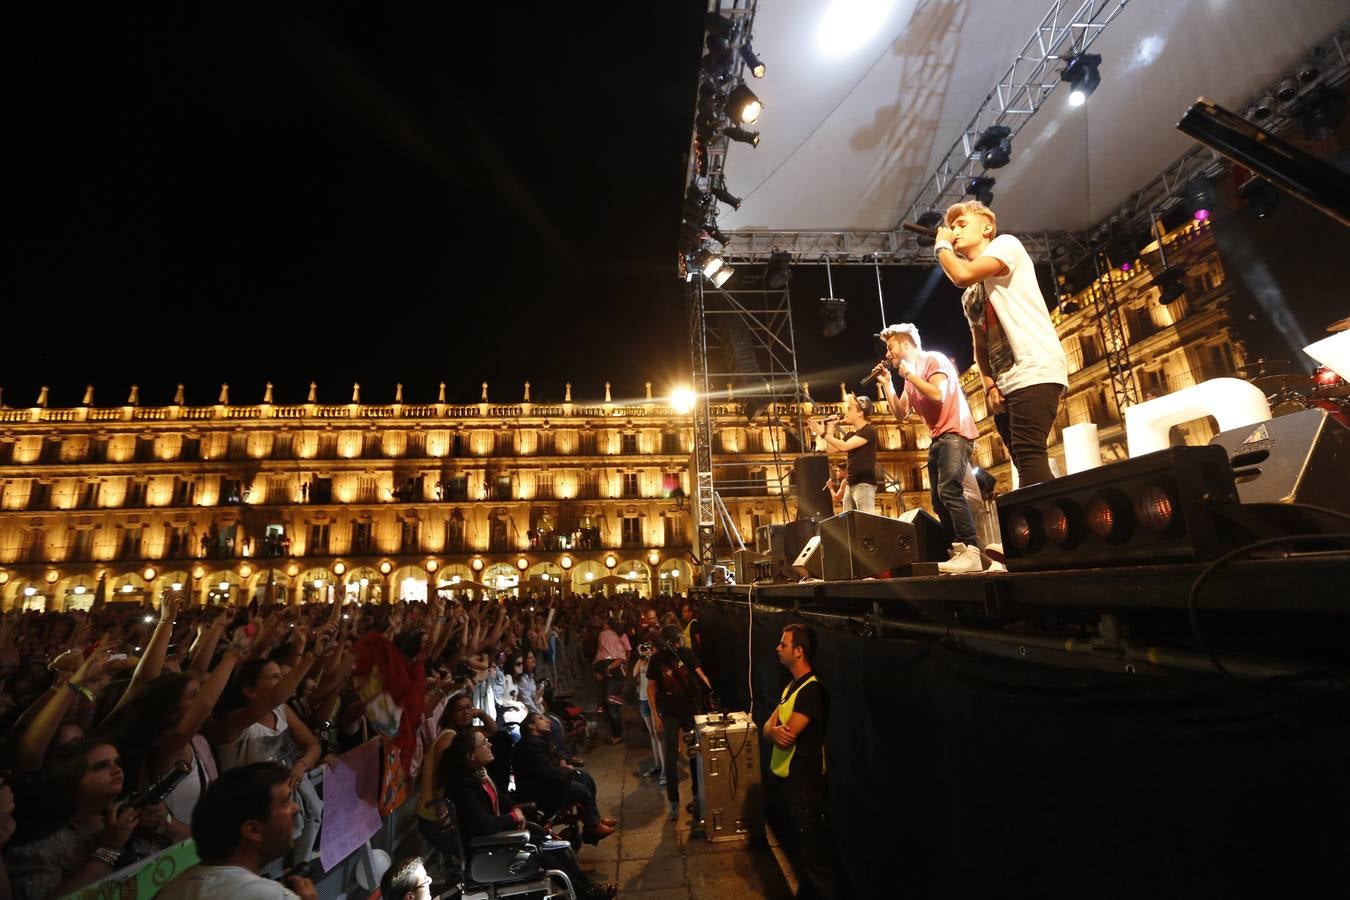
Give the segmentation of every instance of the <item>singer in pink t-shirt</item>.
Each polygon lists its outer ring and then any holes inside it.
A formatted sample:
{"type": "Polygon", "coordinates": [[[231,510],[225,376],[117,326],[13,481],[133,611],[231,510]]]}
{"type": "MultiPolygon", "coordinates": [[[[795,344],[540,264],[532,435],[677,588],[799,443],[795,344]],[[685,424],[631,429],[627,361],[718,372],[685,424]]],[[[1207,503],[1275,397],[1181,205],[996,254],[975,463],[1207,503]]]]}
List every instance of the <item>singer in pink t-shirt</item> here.
{"type": "Polygon", "coordinates": [[[898,420],[904,420],[912,407],[924,419],[933,435],[929,449],[928,469],[932,504],[944,527],[953,539],[952,558],[938,566],[941,573],[980,572],[986,564],[977,546],[974,518],[965,497],[963,485],[978,430],[961,386],[959,376],[950,359],[943,354],[923,350],[918,330],[914,325],[906,323],[887,327],[879,334],[887,347],[887,362],[903,380],[903,390],[896,392],[890,371],[882,371],[879,381],[885,399],[898,420]]]}

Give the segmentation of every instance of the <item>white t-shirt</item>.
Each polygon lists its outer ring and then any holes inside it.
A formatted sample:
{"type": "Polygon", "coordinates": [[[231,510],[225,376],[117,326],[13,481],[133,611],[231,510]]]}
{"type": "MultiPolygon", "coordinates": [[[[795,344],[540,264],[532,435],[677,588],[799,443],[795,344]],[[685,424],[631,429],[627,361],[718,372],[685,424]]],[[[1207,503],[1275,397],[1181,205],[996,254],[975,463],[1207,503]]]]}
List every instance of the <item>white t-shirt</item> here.
{"type": "Polygon", "coordinates": [[[967,289],[962,298],[963,308],[970,326],[985,332],[989,359],[998,388],[1005,394],[1034,385],[1051,383],[1068,387],[1067,359],[1049,315],[1035,275],[1033,263],[1020,241],[1009,233],[994,238],[979,255],[996,257],[1008,267],[1008,274],[985,279],[967,289]],[[987,316],[986,302],[992,306],[994,317],[987,316]]]}
{"type": "Polygon", "coordinates": [[[157,896],[157,900],[209,900],[226,897],[232,900],[299,900],[299,896],[280,883],[254,874],[239,866],[198,864],[186,870],[169,882],[157,896]]]}
{"type": "Polygon", "coordinates": [[[290,766],[298,756],[293,738],[289,731],[287,704],[281,704],[272,711],[277,721],[275,727],[269,727],[258,721],[245,728],[235,740],[219,747],[218,760],[222,771],[258,762],[279,762],[290,766]]]}

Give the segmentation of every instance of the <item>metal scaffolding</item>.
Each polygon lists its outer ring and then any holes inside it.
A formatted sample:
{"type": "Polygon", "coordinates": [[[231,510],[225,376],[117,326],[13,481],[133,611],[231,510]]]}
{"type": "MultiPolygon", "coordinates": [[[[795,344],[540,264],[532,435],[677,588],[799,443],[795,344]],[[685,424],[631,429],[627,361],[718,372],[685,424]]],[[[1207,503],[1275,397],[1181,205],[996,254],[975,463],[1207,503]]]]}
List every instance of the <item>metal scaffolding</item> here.
{"type": "MultiPolygon", "coordinates": [[[[731,242],[720,253],[730,263],[765,263],[774,252],[788,253],[793,265],[820,265],[828,261],[832,265],[867,264],[932,266],[934,262],[932,246],[920,246],[912,233],[901,231],[792,231],[736,230],[731,233],[731,242]]],[[[1049,259],[1052,245],[1074,239],[1068,232],[1057,231],[1018,235],[1034,261],[1043,262],[1049,259]]]]}
{"type": "Polygon", "coordinates": [[[1089,287],[1096,317],[1101,331],[1107,368],[1118,415],[1123,419],[1125,409],[1139,402],[1139,395],[1135,382],[1126,338],[1115,296],[1111,262],[1104,251],[1096,256],[1097,277],[1089,287]]]}
{"type": "Polygon", "coordinates": [[[734,289],[716,289],[699,277],[688,284],[693,372],[697,397],[694,413],[694,477],[696,524],[695,551],[701,564],[715,562],[718,524],[723,523],[730,541],[738,543],[740,538],[725,522],[721,498],[744,490],[761,495],[766,484],[777,484],[776,492],[786,504],[786,486],[793,459],[804,443],[804,424],[798,402],[800,395],[790,292],[786,278],[780,286],[769,286],[766,270],[740,270],[733,281],[734,289]],[[763,413],[769,420],[765,450],[773,454],[774,464],[759,480],[742,471],[728,471],[731,464],[715,464],[712,407],[714,396],[724,390],[742,402],[749,426],[763,413]]]}

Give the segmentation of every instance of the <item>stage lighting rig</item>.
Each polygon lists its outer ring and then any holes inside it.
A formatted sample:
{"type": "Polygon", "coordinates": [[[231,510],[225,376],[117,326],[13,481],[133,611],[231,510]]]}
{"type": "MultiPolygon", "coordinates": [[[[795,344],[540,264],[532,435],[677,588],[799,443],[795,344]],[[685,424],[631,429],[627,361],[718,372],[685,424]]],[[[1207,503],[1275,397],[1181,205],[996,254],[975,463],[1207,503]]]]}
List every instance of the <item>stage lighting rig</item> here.
{"type": "MultiPolygon", "coordinates": [[[[928,229],[934,229],[943,224],[944,215],[936,210],[928,210],[920,215],[915,223],[928,229]]],[[[934,245],[936,240],[935,236],[915,235],[916,243],[920,246],[930,247],[934,245]]]]}
{"type": "Polygon", "coordinates": [[[751,44],[747,41],[741,45],[740,51],[741,57],[744,62],[749,69],[753,77],[758,78],[763,78],[766,71],[766,67],[753,51],[751,44]]]}
{"type": "Polygon", "coordinates": [[[718,271],[726,266],[721,256],[710,250],[706,249],[698,252],[694,258],[694,263],[704,276],[711,279],[718,271]]]}
{"type": "Polygon", "coordinates": [[[716,199],[729,206],[734,210],[739,210],[743,199],[731,194],[726,190],[724,184],[719,182],[711,187],[711,193],[716,199]]]}
{"type": "Polygon", "coordinates": [[[985,176],[977,176],[968,180],[965,192],[965,196],[972,196],[977,200],[987,206],[992,205],[993,199],[993,188],[996,183],[996,178],[985,176]]]}
{"type": "Polygon", "coordinates": [[[729,40],[735,29],[735,25],[729,18],[716,12],[708,12],[704,19],[704,27],[708,34],[724,40],[729,40]]]}
{"type": "Polygon", "coordinates": [[[767,288],[774,290],[786,288],[791,277],[790,265],[791,261],[791,255],[784,251],[773,251],[766,267],[765,283],[767,288]]]}
{"type": "Polygon", "coordinates": [[[1266,94],[1259,98],[1250,110],[1251,119],[1258,122],[1266,120],[1273,114],[1275,105],[1275,98],[1269,93],[1266,94]]]}
{"type": "Polygon", "coordinates": [[[822,325],[822,335],[827,338],[834,337],[842,333],[847,328],[846,317],[847,300],[830,297],[828,298],[820,298],[820,314],[822,325]]]}
{"type": "Polygon", "coordinates": [[[722,232],[714,221],[705,224],[704,231],[710,238],[724,247],[729,243],[730,238],[726,233],[722,232]]]}
{"type": "Polygon", "coordinates": [[[1344,121],[1346,113],[1346,103],[1343,95],[1319,84],[1300,100],[1298,115],[1303,135],[1306,139],[1315,141],[1328,140],[1334,136],[1344,121]]]}
{"type": "Polygon", "coordinates": [[[974,146],[974,150],[979,153],[982,164],[987,169],[996,169],[1005,166],[1009,163],[1011,155],[1011,130],[1008,126],[994,125],[986,129],[979,137],[974,146]]]}
{"type": "Polygon", "coordinates": [[[724,263],[714,274],[710,279],[714,287],[721,288],[726,281],[734,274],[734,268],[724,263]]]}
{"type": "Polygon", "coordinates": [[[738,85],[728,94],[724,109],[734,124],[741,124],[748,125],[756,122],[763,109],[763,104],[755,94],[743,83],[738,85]]]}
{"type": "Polygon", "coordinates": [[[1069,102],[1071,106],[1081,106],[1100,84],[1099,66],[1103,58],[1099,54],[1077,53],[1067,58],[1065,67],[1060,74],[1061,81],[1069,83],[1071,87],[1069,102]]]}
{"type": "Polygon", "coordinates": [[[1170,304],[1183,296],[1185,292],[1185,269],[1177,264],[1166,268],[1156,273],[1153,278],[1154,284],[1159,290],[1159,304],[1164,305],[1170,304]]]}
{"type": "Polygon", "coordinates": [[[759,132],[747,130],[737,126],[731,126],[724,129],[723,133],[728,139],[748,144],[755,148],[758,145],[760,137],[759,132]]]}

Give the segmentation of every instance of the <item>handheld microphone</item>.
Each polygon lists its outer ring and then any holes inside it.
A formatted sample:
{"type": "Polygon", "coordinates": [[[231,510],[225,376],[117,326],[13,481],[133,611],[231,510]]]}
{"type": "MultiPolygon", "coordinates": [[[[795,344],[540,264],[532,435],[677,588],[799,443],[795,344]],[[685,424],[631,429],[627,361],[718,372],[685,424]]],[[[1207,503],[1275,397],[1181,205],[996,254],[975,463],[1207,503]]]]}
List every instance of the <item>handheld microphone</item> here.
{"type": "Polygon", "coordinates": [[[902,222],[900,227],[904,230],[927,237],[936,237],[937,232],[936,229],[910,222],[902,222]]]}
{"type": "Polygon", "coordinates": [[[884,360],[877,364],[871,372],[859,382],[860,386],[866,386],[877,380],[887,370],[886,361],[884,360]]]}

